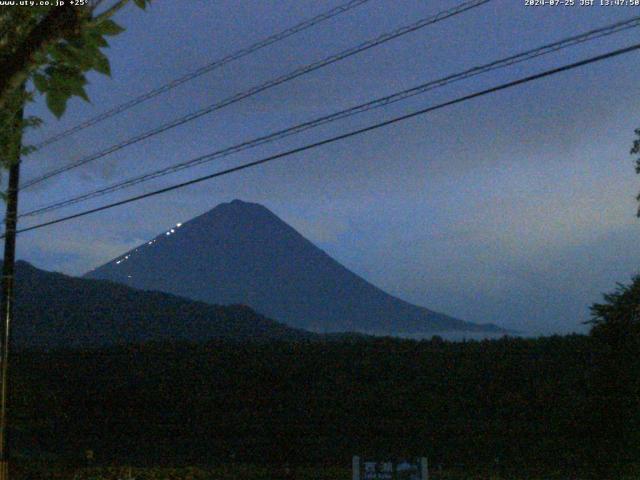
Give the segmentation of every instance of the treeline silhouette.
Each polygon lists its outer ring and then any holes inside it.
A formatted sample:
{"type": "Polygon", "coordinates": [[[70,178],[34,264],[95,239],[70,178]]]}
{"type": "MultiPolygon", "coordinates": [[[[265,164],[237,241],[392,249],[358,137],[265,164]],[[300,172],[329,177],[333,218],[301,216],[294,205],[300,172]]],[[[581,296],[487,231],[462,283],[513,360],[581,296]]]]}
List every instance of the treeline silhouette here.
{"type": "MultiPolygon", "coordinates": [[[[448,342],[436,337],[426,342],[383,338],[343,338],[335,341],[215,342],[204,344],[149,344],[94,350],[18,353],[14,359],[12,429],[13,449],[25,458],[46,458],[82,464],[85,450],[94,450],[96,464],[173,465],[206,465],[226,463],[348,465],[353,454],[383,458],[428,455],[434,470],[456,468],[468,472],[517,472],[518,478],[546,474],[611,478],[638,460],[638,445],[624,444],[632,417],[637,419],[637,401],[616,380],[629,365],[613,359],[608,345],[598,336],[567,335],[535,339],[506,338],[490,341],[448,342]]],[[[638,380],[625,377],[637,389],[638,380]]]]}

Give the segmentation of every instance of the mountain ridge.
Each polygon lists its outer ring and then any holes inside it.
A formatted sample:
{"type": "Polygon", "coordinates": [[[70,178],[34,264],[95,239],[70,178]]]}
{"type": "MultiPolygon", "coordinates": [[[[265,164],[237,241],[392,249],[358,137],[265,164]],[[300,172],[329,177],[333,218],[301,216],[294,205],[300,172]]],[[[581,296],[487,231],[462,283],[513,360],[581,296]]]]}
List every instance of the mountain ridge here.
{"type": "Polygon", "coordinates": [[[184,223],[180,223],[124,254],[85,274],[86,278],[106,279],[145,290],[157,290],[208,303],[224,304],[235,303],[246,304],[265,315],[294,327],[317,332],[351,331],[372,334],[414,334],[460,331],[497,333],[506,331],[492,324],[481,325],[463,321],[410,303],[388,294],[342,265],[262,205],[235,200],[220,205],[184,223]]]}
{"type": "Polygon", "coordinates": [[[220,306],[194,301],[163,292],[142,291],[110,281],[78,278],[39,269],[24,261],[17,261],[16,266],[16,286],[15,319],[12,338],[18,348],[90,348],[135,343],[160,342],[199,342],[211,340],[255,341],[268,340],[298,340],[315,338],[314,334],[289,327],[257,313],[245,305],[220,306]]]}

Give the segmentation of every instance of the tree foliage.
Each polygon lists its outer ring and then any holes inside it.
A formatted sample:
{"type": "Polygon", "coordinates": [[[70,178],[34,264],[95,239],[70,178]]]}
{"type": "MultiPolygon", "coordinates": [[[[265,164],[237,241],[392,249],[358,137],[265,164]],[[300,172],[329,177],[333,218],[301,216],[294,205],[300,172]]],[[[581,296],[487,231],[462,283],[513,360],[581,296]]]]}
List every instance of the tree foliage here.
{"type": "Polygon", "coordinates": [[[598,440],[593,456],[600,459],[599,463],[608,467],[602,474],[611,477],[619,477],[623,473],[620,469],[640,454],[640,360],[638,356],[640,349],[640,276],[636,276],[629,285],[618,284],[615,291],[604,295],[604,302],[592,305],[591,335],[597,340],[594,356],[591,388],[592,394],[591,421],[594,426],[594,438],[598,440]]]}
{"type": "Polygon", "coordinates": [[[629,343],[637,342],[640,337],[640,275],[633,277],[632,283],[628,285],[618,284],[616,290],[604,295],[604,303],[596,303],[591,306],[592,319],[588,322],[592,325],[592,335],[596,336],[613,349],[619,350],[629,343]]]}
{"type": "MultiPolygon", "coordinates": [[[[28,150],[19,151],[20,137],[25,128],[38,125],[40,120],[32,117],[22,118],[22,111],[27,103],[34,100],[37,94],[44,95],[48,107],[55,116],[60,117],[65,111],[69,98],[77,96],[89,102],[85,88],[87,84],[86,73],[92,70],[110,76],[109,61],[103,50],[109,46],[107,38],[122,33],[123,29],[111,17],[127,4],[129,0],[118,0],[108,8],[98,13],[96,9],[101,0],[79,5],[72,5],[70,1],[61,6],[21,6],[3,7],[0,11],[0,119],[0,167],[7,168],[28,150]]],[[[133,0],[138,7],[143,8],[152,0],[133,0]]]]}
{"type": "MultiPolygon", "coordinates": [[[[633,155],[639,155],[636,161],[635,169],[637,174],[640,174],[640,128],[637,128],[635,131],[637,138],[634,140],[632,148],[630,152],[633,155]]],[[[637,216],[640,217],[640,206],[637,211],[637,216]]],[[[640,203],[640,192],[636,198],[640,203]]]]}
{"type": "Polygon", "coordinates": [[[584,460],[591,452],[584,365],[591,353],[592,338],[582,336],[457,343],[370,338],[334,341],[258,342],[214,342],[206,344],[144,344],[93,350],[19,354],[16,359],[15,413],[23,429],[13,445],[22,452],[39,450],[75,458],[92,448],[100,462],[166,465],[244,463],[349,465],[353,454],[376,458],[398,458],[428,455],[432,465],[463,469],[472,478],[484,478],[501,467],[508,478],[527,478],[526,474],[549,478],[554,471],[563,472],[562,478],[584,478],[580,473],[591,468],[584,460]]]}

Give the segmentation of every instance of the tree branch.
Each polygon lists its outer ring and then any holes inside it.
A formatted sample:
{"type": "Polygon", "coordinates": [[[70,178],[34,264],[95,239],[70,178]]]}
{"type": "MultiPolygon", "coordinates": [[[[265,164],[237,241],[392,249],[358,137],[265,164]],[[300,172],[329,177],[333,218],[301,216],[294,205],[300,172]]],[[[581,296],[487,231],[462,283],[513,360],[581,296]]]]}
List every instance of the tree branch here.
{"type": "Polygon", "coordinates": [[[130,0],[118,0],[115,4],[111,6],[111,7],[95,17],[95,21],[98,22],[102,21],[111,17],[125,6],[130,0]]]}

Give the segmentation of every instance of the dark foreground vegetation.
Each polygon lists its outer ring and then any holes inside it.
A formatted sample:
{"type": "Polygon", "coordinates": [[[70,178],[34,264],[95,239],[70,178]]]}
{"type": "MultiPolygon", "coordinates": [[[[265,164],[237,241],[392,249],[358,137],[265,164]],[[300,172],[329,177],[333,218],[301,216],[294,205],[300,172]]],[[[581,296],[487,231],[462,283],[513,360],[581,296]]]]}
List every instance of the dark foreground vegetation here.
{"type": "Polygon", "coordinates": [[[258,343],[158,344],[83,351],[21,352],[14,358],[13,446],[23,465],[48,459],[53,464],[73,467],[86,466],[86,450],[94,451],[93,466],[122,465],[166,467],[201,465],[211,478],[227,478],[210,472],[224,464],[256,465],[238,478],[265,478],[254,472],[271,471],[286,462],[300,471],[326,472],[298,478],[339,478],[354,454],[387,457],[428,455],[434,473],[460,471],[468,475],[501,475],[505,478],[576,478],[583,477],[620,478],[625,471],[631,475],[638,457],[638,386],[635,352],[622,349],[633,335],[620,336],[618,345],[609,344],[600,336],[575,336],[451,343],[437,339],[421,342],[392,339],[364,339],[258,343]]]}

